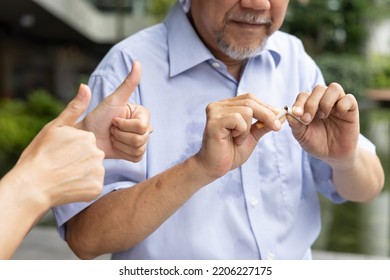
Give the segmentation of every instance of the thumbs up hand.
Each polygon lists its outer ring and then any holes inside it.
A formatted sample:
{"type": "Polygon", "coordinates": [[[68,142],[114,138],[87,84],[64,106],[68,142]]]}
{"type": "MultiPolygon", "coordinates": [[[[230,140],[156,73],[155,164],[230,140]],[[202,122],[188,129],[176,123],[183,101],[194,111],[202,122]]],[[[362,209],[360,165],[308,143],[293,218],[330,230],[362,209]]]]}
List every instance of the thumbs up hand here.
{"type": "Polygon", "coordinates": [[[24,151],[15,166],[1,181],[12,187],[13,191],[17,193],[18,200],[25,202],[28,201],[33,204],[34,209],[41,209],[43,213],[51,207],[76,201],[89,201],[97,197],[102,189],[104,175],[103,158],[120,158],[135,161],[140,160],[144,153],[151,129],[149,122],[150,116],[148,111],[142,106],[128,104],[128,99],[138,84],[141,76],[141,66],[136,61],[130,74],[114,93],[109,96],[82,121],[76,124],[77,121],[86,110],[89,105],[92,93],[86,85],[81,85],[77,95],[67,106],[59,116],[43,128],[24,151]]]}
{"type": "MultiPolygon", "coordinates": [[[[134,62],[131,72],[117,89],[105,99],[79,123],[76,127],[84,130],[93,132],[97,140],[97,146],[105,152],[106,158],[112,158],[123,159],[135,162],[141,160],[144,154],[149,137],[152,130],[150,126],[150,115],[148,110],[142,106],[127,103],[132,93],[138,85],[141,77],[141,64],[138,62],[134,62]]],[[[90,94],[90,89],[86,86],[84,86],[79,89],[90,94]]]]}
{"type": "Polygon", "coordinates": [[[77,201],[88,201],[94,199],[100,194],[103,185],[104,171],[103,163],[104,153],[97,148],[95,134],[81,130],[73,128],[76,122],[88,107],[91,97],[89,91],[79,91],[78,95],[71,101],[60,115],[42,129],[23,152],[16,165],[4,178],[15,191],[19,194],[18,199],[34,204],[34,208],[44,211],[56,205],[77,201]]]}
{"type": "Polygon", "coordinates": [[[104,170],[103,163],[104,153],[96,147],[96,139],[93,133],[74,128],[75,123],[85,111],[89,104],[91,97],[89,92],[81,90],[60,115],[41,130],[23,152],[17,163],[0,181],[0,204],[1,208],[0,215],[0,259],[10,259],[28,232],[51,207],[72,202],[89,201],[96,198],[101,192],[103,186],[104,170]]]}

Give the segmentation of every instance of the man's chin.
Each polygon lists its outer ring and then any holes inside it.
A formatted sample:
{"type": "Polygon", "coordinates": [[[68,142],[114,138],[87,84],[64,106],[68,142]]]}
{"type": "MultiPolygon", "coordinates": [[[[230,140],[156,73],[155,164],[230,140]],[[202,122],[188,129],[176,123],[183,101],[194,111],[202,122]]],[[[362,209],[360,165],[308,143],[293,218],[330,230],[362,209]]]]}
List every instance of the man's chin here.
{"type": "Polygon", "coordinates": [[[232,46],[220,46],[221,51],[227,56],[235,60],[245,60],[258,55],[263,51],[265,44],[266,46],[266,41],[265,39],[261,45],[253,48],[241,48],[241,49],[230,47],[232,46]]]}

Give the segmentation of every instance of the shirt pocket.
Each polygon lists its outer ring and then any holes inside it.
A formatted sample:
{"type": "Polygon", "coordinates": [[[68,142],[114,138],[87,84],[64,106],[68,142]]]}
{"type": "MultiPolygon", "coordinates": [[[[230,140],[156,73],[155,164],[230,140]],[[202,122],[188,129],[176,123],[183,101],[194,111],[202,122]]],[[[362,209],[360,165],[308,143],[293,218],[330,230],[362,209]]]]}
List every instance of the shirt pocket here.
{"type": "Polygon", "coordinates": [[[259,151],[259,172],[262,188],[262,196],[267,198],[268,202],[272,201],[275,207],[285,207],[290,213],[294,214],[297,212],[302,196],[302,150],[299,144],[294,138],[288,125],[284,125],[280,131],[276,132],[272,132],[268,134],[260,140],[259,151]]]}

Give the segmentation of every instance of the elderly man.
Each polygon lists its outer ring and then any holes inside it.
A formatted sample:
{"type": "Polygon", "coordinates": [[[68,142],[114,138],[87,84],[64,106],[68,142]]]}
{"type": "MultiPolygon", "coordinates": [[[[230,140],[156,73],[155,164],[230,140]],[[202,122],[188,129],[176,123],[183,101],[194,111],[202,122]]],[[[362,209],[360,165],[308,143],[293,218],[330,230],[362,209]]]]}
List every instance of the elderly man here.
{"type": "MultiPolygon", "coordinates": [[[[311,259],[311,246],[320,232],[320,212],[317,194],[321,193],[336,203],[348,200],[363,202],[371,201],[382,189],[384,182],[383,170],[371,143],[359,133],[358,105],[353,96],[345,93],[340,85],[334,83],[327,87],[317,66],[305,52],[301,43],[297,38],[278,31],[283,22],[288,5],[288,0],[193,0],[179,2],[174,6],[164,22],[135,34],[116,45],[106,56],[91,77],[89,84],[94,94],[91,109],[96,106],[122,81],[136,60],[143,64],[143,77],[132,97],[132,101],[149,109],[154,132],[149,142],[145,158],[138,164],[114,160],[106,161],[105,184],[102,197],[91,204],[71,204],[56,208],[55,213],[61,235],[80,258],[93,258],[104,253],[113,253],[113,259],[311,259]],[[284,105],[292,106],[287,115],[288,125],[283,123],[286,119],[284,105]]],[[[112,133],[118,140],[125,131],[114,127],[112,133]]]]}

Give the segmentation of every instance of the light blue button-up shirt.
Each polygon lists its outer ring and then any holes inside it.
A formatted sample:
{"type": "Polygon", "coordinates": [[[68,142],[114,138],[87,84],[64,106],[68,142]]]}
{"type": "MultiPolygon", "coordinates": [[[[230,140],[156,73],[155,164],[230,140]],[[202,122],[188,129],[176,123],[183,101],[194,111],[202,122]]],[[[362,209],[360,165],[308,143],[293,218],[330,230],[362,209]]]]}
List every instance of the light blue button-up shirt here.
{"type": "MultiPolygon", "coordinates": [[[[180,6],[175,5],[165,22],[140,32],[116,45],[106,56],[92,75],[89,84],[94,94],[90,109],[96,106],[120,84],[129,72],[134,60],[139,60],[143,66],[142,80],[130,100],[148,108],[151,113],[151,124],[154,129],[144,159],[138,163],[115,160],[105,160],[106,174],[103,195],[120,188],[126,188],[155,175],[188,158],[199,150],[206,121],[205,109],[208,103],[251,92],[265,103],[280,107],[293,104],[297,94],[302,91],[311,91],[315,85],[324,83],[323,77],[313,60],[306,54],[300,41],[294,37],[279,31],[271,36],[264,51],[247,62],[240,81],[236,81],[228,72],[224,63],[216,59],[200,40],[180,6]]],[[[320,212],[317,192],[321,193],[337,203],[344,201],[335,191],[331,178],[332,173],[329,166],[305,153],[292,135],[288,125],[284,124],[281,131],[269,133],[261,139],[257,147],[246,163],[200,190],[171,217],[141,243],[130,250],[113,254],[113,259],[258,259],[262,258],[289,259],[311,258],[310,248],[320,232],[320,212]]],[[[54,211],[61,235],[64,236],[64,223],[87,206],[87,203],[74,203],[58,207],[54,211]]],[[[375,150],[368,140],[361,136],[360,143],[370,149],[375,150]]]]}

